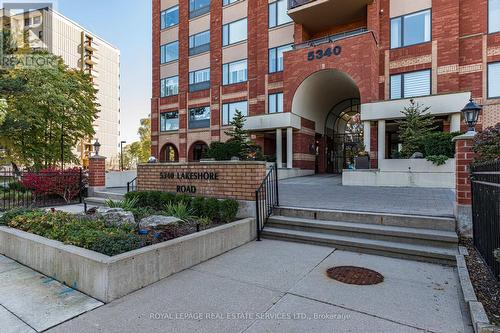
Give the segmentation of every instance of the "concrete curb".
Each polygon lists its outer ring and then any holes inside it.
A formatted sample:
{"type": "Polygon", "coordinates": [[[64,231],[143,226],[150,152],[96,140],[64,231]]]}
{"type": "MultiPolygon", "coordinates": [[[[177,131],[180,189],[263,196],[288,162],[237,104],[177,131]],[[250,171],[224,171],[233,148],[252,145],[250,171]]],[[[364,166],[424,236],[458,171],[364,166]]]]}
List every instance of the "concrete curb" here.
{"type": "Polygon", "coordinates": [[[469,311],[474,330],[475,333],[500,333],[500,327],[491,325],[481,302],[479,302],[474,291],[473,287],[467,267],[464,255],[468,255],[467,248],[461,247],[459,249],[460,254],[456,256],[459,280],[465,302],[469,311]]]}

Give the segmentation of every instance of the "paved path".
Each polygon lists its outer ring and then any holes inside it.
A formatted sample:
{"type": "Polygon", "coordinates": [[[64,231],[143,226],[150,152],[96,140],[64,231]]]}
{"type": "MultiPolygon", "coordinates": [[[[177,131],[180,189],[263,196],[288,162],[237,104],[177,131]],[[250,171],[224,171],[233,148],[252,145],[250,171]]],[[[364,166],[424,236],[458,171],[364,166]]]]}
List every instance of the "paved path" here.
{"type": "Polygon", "coordinates": [[[20,264],[10,259],[0,255],[0,333],[28,333],[41,332],[65,321],[102,305],[102,303],[39,273],[20,264]]]}
{"type": "Polygon", "coordinates": [[[341,176],[327,175],[317,175],[288,179],[280,181],[280,205],[285,206],[359,211],[436,216],[454,216],[453,211],[454,194],[452,190],[435,188],[410,188],[388,187],[356,186],[341,186],[341,176]]]}
{"type": "Polygon", "coordinates": [[[274,333],[333,332],[412,332],[441,332],[445,333],[470,332],[469,319],[462,316],[463,305],[461,301],[457,273],[454,268],[437,265],[342,251],[327,247],[276,241],[265,240],[261,242],[253,242],[160,281],[152,285],[65,323],[49,331],[53,333],[104,332],[108,333],[145,332],[218,332],[274,333]],[[385,276],[384,283],[372,286],[352,286],[326,278],[325,269],[338,265],[356,265],[374,269],[385,276]]]}

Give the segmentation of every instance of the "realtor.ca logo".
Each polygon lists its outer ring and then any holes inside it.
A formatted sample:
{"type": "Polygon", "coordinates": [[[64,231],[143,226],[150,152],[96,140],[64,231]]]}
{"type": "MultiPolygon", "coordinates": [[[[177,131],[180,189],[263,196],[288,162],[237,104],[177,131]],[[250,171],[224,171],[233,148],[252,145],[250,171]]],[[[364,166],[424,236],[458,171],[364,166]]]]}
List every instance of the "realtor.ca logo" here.
{"type": "Polygon", "coordinates": [[[52,30],[53,11],[57,4],[53,1],[39,1],[33,0],[29,2],[12,0],[0,0],[0,70],[8,70],[16,68],[31,69],[57,67],[57,61],[51,54],[52,30]]]}

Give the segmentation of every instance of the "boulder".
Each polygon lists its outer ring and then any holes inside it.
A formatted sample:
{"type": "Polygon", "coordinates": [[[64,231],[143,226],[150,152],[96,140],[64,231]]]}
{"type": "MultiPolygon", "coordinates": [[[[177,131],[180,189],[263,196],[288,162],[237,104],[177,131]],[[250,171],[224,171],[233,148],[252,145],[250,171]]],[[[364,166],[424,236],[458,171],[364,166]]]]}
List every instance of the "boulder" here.
{"type": "Polygon", "coordinates": [[[424,155],[423,154],[419,152],[416,152],[409,158],[414,159],[423,159],[424,157],[424,155]]]}
{"type": "Polygon", "coordinates": [[[175,217],[169,216],[155,215],[153,215],[142,219],[141,220],[139,224],[139,228],[161,228],[170,225],[177,224],[183,221],[180,219],[175,217]]]}
{"type": "Polygon", "coordinates": [[[96,215],[104,219],[107,225],[113,225],[117,226],[124,225],[134,225],[136,224],[134,216],[132,212],[126,211],[121,208],[113,208],[101,207],[97,209],[96,215]]]}

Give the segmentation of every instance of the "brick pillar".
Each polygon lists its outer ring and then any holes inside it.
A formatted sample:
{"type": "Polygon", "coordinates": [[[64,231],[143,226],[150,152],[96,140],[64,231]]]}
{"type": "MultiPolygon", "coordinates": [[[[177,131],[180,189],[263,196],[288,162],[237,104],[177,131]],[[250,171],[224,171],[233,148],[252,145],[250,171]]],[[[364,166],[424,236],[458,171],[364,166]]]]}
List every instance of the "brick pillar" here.
{"type": "Polygon", "coordinates": [[[471,196],[470,172],[469,167],[474,158],[474,154],[472,150],[474,134],[464,134],[454,138],[455,146],[456,150],[455,155],[456,170],[455,193],[456,198],[455,211],[455,216],[457,220],[457,227],[459,232],[464,235],[470,236],[472,232],[472,219],[471,196]]]}
{"type": "Polygon", "coordinates": [[[89,158],[89,187],[105,187],[105,165],[106,157],[100,156],[93,156],[89,158]]]}

